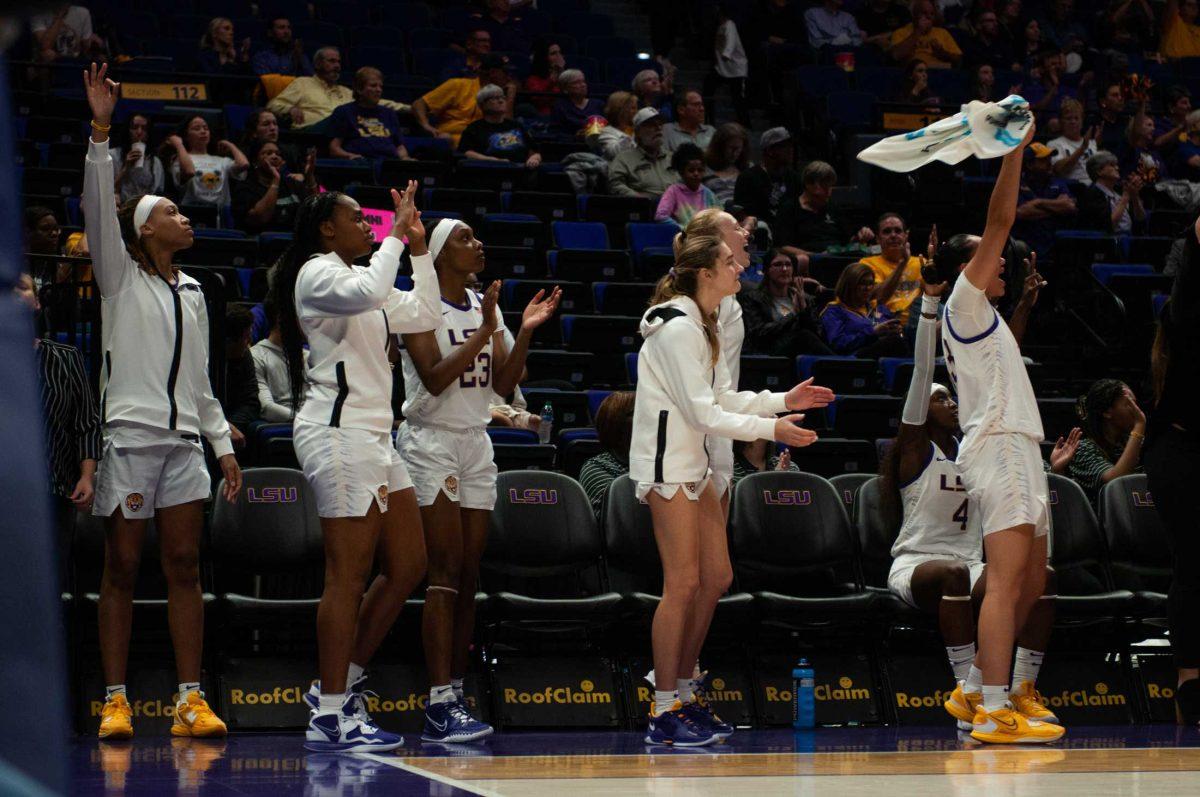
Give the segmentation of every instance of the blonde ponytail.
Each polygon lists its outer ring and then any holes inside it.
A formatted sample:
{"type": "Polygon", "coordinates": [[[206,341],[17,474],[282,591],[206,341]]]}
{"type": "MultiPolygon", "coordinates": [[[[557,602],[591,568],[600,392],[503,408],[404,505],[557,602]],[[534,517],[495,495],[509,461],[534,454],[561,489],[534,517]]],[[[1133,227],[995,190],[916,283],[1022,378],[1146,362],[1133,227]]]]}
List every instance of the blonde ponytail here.
{"type": "MultiPolygon", "coordinates": [[[[719,235],[695,235],[680,233],[675,238],[675,265],[658,281],[650,306],[663,303],[679,296],[684,296],[695,300],[699,285],[699,271],[714,268],[723,242],[719,235]]],[[[720,355],[720,343],[715,315],[701,311],[705,336],[710,348],[711,356],[710,365],[715,365],[720,355]]]]}

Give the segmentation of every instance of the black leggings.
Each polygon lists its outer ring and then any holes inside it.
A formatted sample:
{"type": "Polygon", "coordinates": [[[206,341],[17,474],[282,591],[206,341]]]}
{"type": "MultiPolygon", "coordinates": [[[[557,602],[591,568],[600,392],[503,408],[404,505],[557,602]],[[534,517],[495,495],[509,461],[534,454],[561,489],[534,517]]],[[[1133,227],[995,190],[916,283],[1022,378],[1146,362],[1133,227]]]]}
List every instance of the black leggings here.
{"type": "Polygon", "coordinates": [[[1196,512],[1196,489],[1200,479],[1200,435],[1171,427],[1153,437],[1142,458],[1154,503],[1166,529],[1172,548],[1174,568],[1168,603],[1168,617],[1172,648],[1176,665],[1179,669],[1200,667],[1200,521],[1196,512]]]}

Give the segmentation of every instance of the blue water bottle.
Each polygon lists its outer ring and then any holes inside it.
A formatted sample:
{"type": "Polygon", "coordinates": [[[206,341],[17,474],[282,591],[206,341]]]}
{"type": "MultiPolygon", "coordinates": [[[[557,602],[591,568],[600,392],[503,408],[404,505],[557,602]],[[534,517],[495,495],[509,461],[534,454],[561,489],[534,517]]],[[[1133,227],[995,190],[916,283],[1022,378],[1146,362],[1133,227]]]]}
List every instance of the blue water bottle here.
{"type": "Polygon", "coordinates": [[[801,657],[792,672],[793,686],[793,728],[798,729],[812,729],[815,724],[815,679],[814,672],[807,658],[801,657]]]}

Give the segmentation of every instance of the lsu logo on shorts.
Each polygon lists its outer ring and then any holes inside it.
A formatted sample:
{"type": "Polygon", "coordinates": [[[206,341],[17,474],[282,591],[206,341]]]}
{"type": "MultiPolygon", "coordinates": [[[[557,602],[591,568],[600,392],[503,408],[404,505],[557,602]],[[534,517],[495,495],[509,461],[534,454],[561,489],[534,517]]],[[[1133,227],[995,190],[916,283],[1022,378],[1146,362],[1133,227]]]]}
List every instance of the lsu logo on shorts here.
{"type": "Polygon", "coordinates": [[[452,475],[446,477],[444,484],[446,492],[451,496],[456,496],[458,493],[458,478],[452,475]]]}
{"type": "Polygon", "coordinates": [[[689,482],[684,484],[685,489],[691,494],[695,495],[697,486],[695,482],[689,482]]]}
{"type": "Polygon", "coordinates": [[[387,485],[381,485],[378,487],[377,494],[381,508],[386,511],[388,504],[388,494],[387,485]]]}
{"type": "Polygon", "coordinates": [[[144,505],[144,498],[142,494],[136,492],[128,495],[124,502],[127,509],[132,512],[136,512],[142,509],[144,505]]]}

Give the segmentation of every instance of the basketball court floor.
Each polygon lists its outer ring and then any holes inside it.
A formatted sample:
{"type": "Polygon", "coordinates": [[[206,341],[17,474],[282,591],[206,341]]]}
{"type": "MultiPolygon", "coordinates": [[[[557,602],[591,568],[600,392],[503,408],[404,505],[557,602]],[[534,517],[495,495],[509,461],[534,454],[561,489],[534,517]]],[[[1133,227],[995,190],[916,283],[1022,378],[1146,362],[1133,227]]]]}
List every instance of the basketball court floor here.
{"type": "Polygon", "coordinates": [[[787,731],[739,731],[724,744],[693,750],[646,746],[636,733],[504,733],[477,745],[431,746],[412,736],[405,747],[388,755],[307,755],[299,735],[235,735],[221,742],[148,736],[125,743],[100,743],[90,738],[78,738],[72,746],[73,793],[90,797],[194,795],[302,795],[306,797],[369,797],[391,795],[542,797],[591,797],[601,795],[689,795],[721,797],[783,795],[887,795],[1020,797],[1124,795],[1200,795],[1200,731],[1165,725],[1071,728],[1063,741],[1053,746],[981,746],[950,728],[847,728],[798,733],[787,731]]]}

